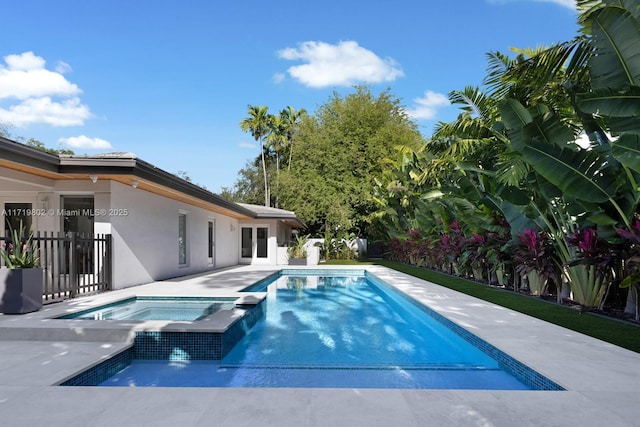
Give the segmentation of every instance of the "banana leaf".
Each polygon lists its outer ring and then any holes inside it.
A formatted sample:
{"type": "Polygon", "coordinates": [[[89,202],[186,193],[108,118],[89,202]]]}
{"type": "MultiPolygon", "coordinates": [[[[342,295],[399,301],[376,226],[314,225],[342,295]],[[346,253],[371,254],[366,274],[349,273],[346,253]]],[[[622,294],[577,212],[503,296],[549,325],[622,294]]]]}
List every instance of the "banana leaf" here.
{"type": "Polygon", "coordinates": [[[534,140],[520,150],[525,158],[532,166],[537,173],[556,186],[569,196],[574,198],[598,203],[613,202],[617,191],[621,184],[614,173],[607,173],[606,169],[608,168],[606,161],[596,153],[584,150],[575,151],[544,143],[534,140]]]}
{"type": "Polygon", "coordinates": [[[640,86],[640,23],[630,12],[619,7],[604,7],[590,14],[585,21],[586,30],[590,32],[595,43],[596,54],[590,58],[589,64],[592,80],[592,87],[596,90],[604,88],[621,88],[633,85],[640,86]]]}
{"type": "Polygon", "coordinates": [[[640,135],[636,134],[623,134],[612,146],[612,154],[620,163],[636,172],[640,173],[640,135]]]}
{"type": "Polygon", "coordinates": [[[631,86],[626,90],[622,91],[614,89],[608,88],[601,89],[590,93],[585,93],[578,95],[578,107],[585,112],[602,116],[611,117],[619,117],[640,116],[640,86],[631,86]]]}
{"type": "Polygon", "coordinates": [[[535,138],[560,147],[566,147],[567,143],[575,139],[572,130],[561,122],[559,118],[540,106],[529,110],[518,101],[510,98],[500,102],[500,112],[503,120],[508,130],[509,139],[514,150],[519,151],[529,143],[529,141],[535,138]]]}

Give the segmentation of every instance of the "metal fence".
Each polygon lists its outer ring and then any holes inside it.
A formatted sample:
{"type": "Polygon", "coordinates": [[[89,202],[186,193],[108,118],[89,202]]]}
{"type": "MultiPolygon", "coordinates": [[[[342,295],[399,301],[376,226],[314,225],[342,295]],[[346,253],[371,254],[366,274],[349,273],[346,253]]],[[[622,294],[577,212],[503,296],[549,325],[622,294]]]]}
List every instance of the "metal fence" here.
{"type": "Polygon", "coordinates": [[[367,255],[369,259],[380,259],[384,258],[385,250],[385,243],[381,241],[377,241],[367,240],[367,255]]]}
{"type": "MultiPolygon", "coordinates": [[[[111,235],[107,234],[85,235],[77,233],[56,234],[44,232],[35,234],[33,241],[40,259],[40,265],[43,269],[43,303],[49,303],[109,290],[112,288],[112,244],[111,235]]],[[[0,237],[0,241],[8,243],[12,240],[8,237],[0,237]]],[[[0,258],[0,267],[4,261],[0,258]]]]}

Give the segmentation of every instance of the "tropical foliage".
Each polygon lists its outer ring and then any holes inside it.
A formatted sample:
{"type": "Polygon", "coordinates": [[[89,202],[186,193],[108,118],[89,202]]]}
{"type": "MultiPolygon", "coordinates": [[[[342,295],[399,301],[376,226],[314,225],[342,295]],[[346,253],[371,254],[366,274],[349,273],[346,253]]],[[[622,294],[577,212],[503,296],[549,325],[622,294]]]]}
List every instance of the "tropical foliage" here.
{"type": "Polygon", "coordinates": [[[448,99],[462,111],[454,122],[439,124],[432,138],[423,149],[405,153],[404,159],[379,182],[377,218],[390,240],[389,255],[398,260],[500,284],[519,290],[525,287],[538,296],[554,290],[560,302],[564,296],[586,307],[602,308],[609,294],[621,285],[636,290],[640,279],[637,269],[636,219],[638,215],[640,162],[640,9],[635,1],[579,1],[581,32],[573,40],[546,48],[516,49],[514,58],[498,52],[488,54],[488,71],[482,88],[470,87],[451,92],[448,99]]]}
{"type": "Polygon", "coordinates": [[[425,141],[396,98],[385,90],[376,96],[365,86],[354,88],[354,93],[343,96],[336,93],[312,115],[288,107],[275,116],[269,115],[265,107],[260,115],[261,107],[249,107],[250,115],[240,124],[258,140],[260,135],[264,141],[262,156],[244,167],[233,189],[225,189],[223,195],[230,199],[247,203],[255,203],[264,198],[270,205],[294,211],[308,225],[310,234],[321,237],[330,232],[332,238],[340,242],[351,233],[361,237],[369,236],[376,231],[372,229],[373,215],[376,209],[374,189],[377,181],[391,165],[398,162],[403,151],[417,150],[425,141]],[[263,126],[256,124],[258,116],[265,117],[263,126]]]}
{"type": "MultiPolygon", "coordinates": [[[[264,190],[262,194],[265,206],[271,206],[271,190],[275,186],[275,207],[279,207],[280,165],[283,161],[287,160],[287,169],[291,168],[293,148],[298,123],[307,112],[303,109],[296,111],[291,105],[280,111],[279,115],[268,114],[268,106],[256,106],[248,105],[248,116],[239,123],[242,131],[249,132],[260,145],[260,162],[262,170],[261,184],[264,190]],[[268,171],[272,169],[270,164],[275,162],[275,177],[270,178],[268,171]]],[[[241,172],[245,179],[239,180],[234,191],[229,189],[223,190],[223,195],[233,200],[254,204],[254,200],[248,200],[242,188],[249,186],[254,187],[258,180],[250,170],[252,164],[248,164],[241,172]]]]}

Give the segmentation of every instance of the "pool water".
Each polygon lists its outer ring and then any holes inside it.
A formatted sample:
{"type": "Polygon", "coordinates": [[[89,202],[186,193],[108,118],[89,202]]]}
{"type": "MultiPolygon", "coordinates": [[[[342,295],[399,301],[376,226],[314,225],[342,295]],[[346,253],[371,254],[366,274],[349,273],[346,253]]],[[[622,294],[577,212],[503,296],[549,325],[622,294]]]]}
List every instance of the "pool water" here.
{"type": "Polygon", "coordinates": [[[122,371],[99,385],[106,386],[281,387],[433,388],[484,389],[531,389],[502,369],[497,361],[418,308],[382,285],[362,275],[342,277],[311,275],[305,276],[287,275],[249,290],[254,291],[267,291],[266,314],[220,361],[182,360],[135,360],[122,371]]]}
{"type": "Polygon", "coordinates": [[[59,318],[69,319],[112,320],[160,320],[183,321],[195,321],[208,316],[219,310],[231,309],[235,307],[234,298],[193,298],[181,297],[173,298],[151,297],[135,297],[91,309],[67,315],[59,318]]]}

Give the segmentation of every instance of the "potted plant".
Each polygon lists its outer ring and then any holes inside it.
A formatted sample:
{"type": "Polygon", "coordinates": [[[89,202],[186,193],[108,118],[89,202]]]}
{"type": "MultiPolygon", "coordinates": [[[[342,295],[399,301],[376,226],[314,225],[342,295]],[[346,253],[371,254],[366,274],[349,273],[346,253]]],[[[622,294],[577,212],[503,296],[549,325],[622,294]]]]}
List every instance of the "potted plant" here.
{"type": "Polygon", "coordinates": [[[7,314],[22,314],[36,311],[42,308],[43,278],[43,270],[39,266],[40,261],[37,248],[33,243],[33,230],[27,231],[20,221],[20,226],[18,230],[9,228],[10,234],[9,239],[2,242],[0,246],[0,256],[4,262],[4,267],[0,267],[0,312],[7,314]]]}
{"type": "Polygon", "coordinates": [[[308,236],[302,236],[298,234],[295,237],[295,239],[287,249],[288,261],[289,265],[307,265],[307,254],[305,246],[308,241],[308,236]]]}

